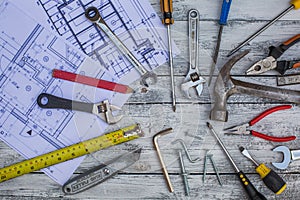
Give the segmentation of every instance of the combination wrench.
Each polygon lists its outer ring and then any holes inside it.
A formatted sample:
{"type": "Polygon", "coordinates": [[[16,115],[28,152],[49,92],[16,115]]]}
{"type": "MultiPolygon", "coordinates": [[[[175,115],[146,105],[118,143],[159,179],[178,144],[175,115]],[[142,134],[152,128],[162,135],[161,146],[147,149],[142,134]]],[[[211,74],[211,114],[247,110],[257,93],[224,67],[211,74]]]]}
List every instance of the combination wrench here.
{"type": "Polygon", "coordinates": [[[186,97],[191,98],[190,94],[189,93],[190,88],[195,88],[197,92],[198,96],[200,96],[203,90],[203,86],[206,81],[203,77],[201,77],[198,69],[199,61],[198,57],[199,49],[198,39],[199,31],[199,14],[198,10],[193,9],[191,10],[190,10],[188,15],[189,25],[189,55],[190,53],[189,62],[189,71],[185,79],[183,84],[181,85],[181,89],[184,93],[186,97]]]}
{"type": "Polygon", "coordinates": [[[141,79],[140,83],[145,86],[147,87],[149,86],[146,81],[146,79],[150,78],[153,80],[153,84],[157,82],[157,78],[156,74],[152,72],[147,70],[139,61],[121,41],[108,26],[104,20],[100,15],[99,10],[95,7],[90,7],[86,9],[85,14],[86,18],[88,19],[104,32],[107,36],[116,46],[121,52],[142,76],[141,79]]]}

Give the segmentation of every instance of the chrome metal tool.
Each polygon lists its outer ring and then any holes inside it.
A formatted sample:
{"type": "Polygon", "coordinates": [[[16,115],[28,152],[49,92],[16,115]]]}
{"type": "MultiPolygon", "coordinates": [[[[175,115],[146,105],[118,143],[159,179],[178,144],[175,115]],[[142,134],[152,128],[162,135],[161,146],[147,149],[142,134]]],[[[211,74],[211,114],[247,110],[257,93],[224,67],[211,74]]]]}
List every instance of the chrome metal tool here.
{"type": "Polygon", "coordinates": [[[126,153],[120,156],[109,161],[105,164],[102,164],[96,167],[91,169],[80,175],[73,178],[68,181],[63,185],[62,189],[65,194],[71,195],[79,193],[97,185],[107,180],[117,174],[122,170],[132,165],[137,161],[139,160],[141,152],[141,148],[138,149],[133,151],[129,153],[126,153]]]}
{"type": "Polygon", "coordinates": [[[295,160],[299,160],[300,158],[300,150],[290,150],[288,147],[284,146],[279,146],[273,149],[273,151],[275,151],[283,153],[283,161],[279,163],[277,163],[273,162],[272,165],[277,168],[282,170],[287,169],[287,168],[291,161],[295,160]]]}
{"type": "Polygon", "coordinates": [[[121,110],[122,109],[118,107],[110,104],[108,100],[105,100],[99,103],[90,103],[74,101],[67,99],[61,98],[50,94],[44,93],[43,93],[38,96],[37,101],[38,105],[42,108],[51,109],[56,108],[60,109],[75,110],[94,114],[104,121],[108,123],[109,124],[114,124],[121,120],[123,116],[124,115],[113,116],[112,112],[117,110],[121,110]]]}
{"type": "Polygon", "coordinates": [[[170,70],[171,81],[172,97],[172,106],[174,113],[176,110],[176,102],[175,87],[174,76],[173,57],[172,45],[171,30],[171,25],[174,24],[174,20],[172,15],[173,9],[173,1],[171,0],[160,0],[161,11],[163,14],[163,16],[162,23],[166,25],[167,29],[168,39],[169,60],[170,70]]]}
{"type": "Polygon", "coordinates": [[[146,79],[151,78],[155,84],[157,82],[157,78],[156,74],[152,72],[147,70],[139,61],[121,41],[114,33],[105,22],[101,16],[97,8],[95,7],[90,7],[86,9],[85,14],[86,18],[88,19],[104,32],[108,37],[116,46],[121,52],[141,75],[141,79],[140,83],[145,86],[147,87],[149,86],[147,82],[146,83],[146,79]]]}
{"type": "Polygon", "coordinates": [[[189,70],[184,82],[181,86],[181,89],[184,93],[186,97],[191,98],[189,91],[191,88],[195,88],[198,95],[199,97],[202,93],[204,84],[206,82],[204,78],[200,76],[199,69],[198,70],[199,64],[199,45],[198,41],[199,35],[199,18],[200,14],[199,14],[198,10],[194,9],[190,10],[188,15],[189,25],[189,52],[190,56],[189,61],[189,70]]]}

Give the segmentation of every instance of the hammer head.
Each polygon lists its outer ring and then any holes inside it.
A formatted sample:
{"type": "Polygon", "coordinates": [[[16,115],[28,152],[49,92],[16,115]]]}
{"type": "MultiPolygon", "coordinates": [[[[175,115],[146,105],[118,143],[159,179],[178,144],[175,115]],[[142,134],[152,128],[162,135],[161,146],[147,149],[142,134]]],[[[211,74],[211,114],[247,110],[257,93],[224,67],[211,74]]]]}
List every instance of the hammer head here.
{"type": "Polygon", "coordinates": [[[283,161],[280,163],[272,163],[273,166],[279,169],[283,169],[281,170],[287,169],[288,166],[291,160],[291,152],[289,148],[285,146],[279,146],[275,148],[274,147],[273,151],[277,151],[283,153],[283,161]]]}
{"type": "Polygon", "coordinates": [[[228,120],[227,103],[227,98],[233,94],[237,92],[234,84],[232,83],[230,73],[231,69],[235,63],[239,61],[242,58],[249,53],[249,51],[245,51],[233,57],[222,67],[215,83],[214,88],[213,95],[214,93],[215,102],[210,114],[210,119],[213,120],[222,121],[226,122],[228,120]]]}

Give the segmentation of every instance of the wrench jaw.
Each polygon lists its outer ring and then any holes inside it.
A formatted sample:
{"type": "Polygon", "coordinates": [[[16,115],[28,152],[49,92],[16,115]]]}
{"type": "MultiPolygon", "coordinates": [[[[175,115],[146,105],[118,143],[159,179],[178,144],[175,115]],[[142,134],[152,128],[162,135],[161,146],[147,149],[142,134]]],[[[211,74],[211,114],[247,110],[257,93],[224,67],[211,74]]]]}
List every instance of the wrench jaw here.
{"type": "Polygon", "coordinates": [[[118,111],[122,109],[114,105],[111,105],[108,100],[104,100],[103,102],[94,105],[93,110],[92,112],[98,116],[104,121],[109,124],[114,124],[120,121],[123,117],[123,115],[113,115],[113,111],[118,111]]]}
{"type": "Polygon", "coordinates": [[[146,80],[149,79],[151,79],[151,83],[154,84],[158,83],[157,82],[157,75],[155,73],[148,71],[141,77],[140,84],[146,86],[144,87],[149,87],[149,85],[146,80]]]}
{"type": "Polygon", "coordinates": [[[280,163],[272,163],[273,166],[277,168],[282,170],[287,169],[288,166],[291,161],[291,152],[288,147],[284,146],[279,146],[273,149],[273,151],[275,151],[283,153],[283,161],[280,163]]]}
{"type": "Polygon", "coordinates": [[[190,95],[189,91],[191,88],[195,88],[196,91],[199,97],[201,96],[205,82],[206,82],[205,79],[200,76],[199,75],[199,80],[195,81],[189,80],[191,81],[186,82],[181,85],[181,89],[184,93],[184,94],[187,98],[191,99],[191,95],[190,95]]]}

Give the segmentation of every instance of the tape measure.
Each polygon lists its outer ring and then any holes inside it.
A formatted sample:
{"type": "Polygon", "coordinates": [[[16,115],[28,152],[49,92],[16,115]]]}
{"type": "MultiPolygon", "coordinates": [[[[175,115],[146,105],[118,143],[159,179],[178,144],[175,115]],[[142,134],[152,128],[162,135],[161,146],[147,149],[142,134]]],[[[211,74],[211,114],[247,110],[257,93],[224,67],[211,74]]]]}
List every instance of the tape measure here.
{"type": "Polygon", "coordinates": [[[8,166],[4,168],[0,169],[0,182],[1,182],[26,174],[35,171],[57,164],[97,151],[103,149],[132,140],[144,135],[144,134],[139,125],[136,124],[110,133],[88,140],[60,149],[30,159],[8,166]]]}

